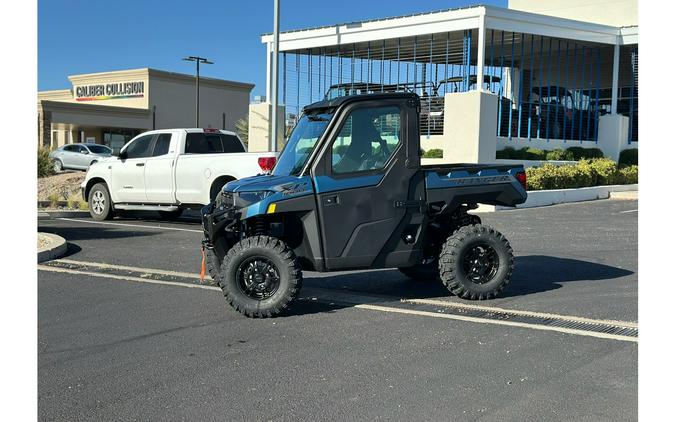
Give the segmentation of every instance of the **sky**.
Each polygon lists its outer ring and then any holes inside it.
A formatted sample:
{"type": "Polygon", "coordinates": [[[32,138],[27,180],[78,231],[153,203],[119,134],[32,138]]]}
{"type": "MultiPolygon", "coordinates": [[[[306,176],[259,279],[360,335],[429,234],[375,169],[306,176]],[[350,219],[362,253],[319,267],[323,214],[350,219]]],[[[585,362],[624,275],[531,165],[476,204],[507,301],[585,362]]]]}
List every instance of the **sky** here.
{"type": "MultiPolygon", "coordinates": [[[[265,95],[265,47],[259,36],[273,31],[273,0],[134,0],[38,0],[38,90],[66,89],[72,87],[67,76],[77,74],[148,67],[169,71],[194,74],[195,64],[181,60],[182,56],[197,55],[210,59],[214,64],[201,66],[200,74],[216,78],[254,83],[253,95],[265,95]]],[[[332,2],[301,0],[281,0],[280,31],[291,30],[482,4],[507,7],[507,0],[343,0],[332,2]]]]}

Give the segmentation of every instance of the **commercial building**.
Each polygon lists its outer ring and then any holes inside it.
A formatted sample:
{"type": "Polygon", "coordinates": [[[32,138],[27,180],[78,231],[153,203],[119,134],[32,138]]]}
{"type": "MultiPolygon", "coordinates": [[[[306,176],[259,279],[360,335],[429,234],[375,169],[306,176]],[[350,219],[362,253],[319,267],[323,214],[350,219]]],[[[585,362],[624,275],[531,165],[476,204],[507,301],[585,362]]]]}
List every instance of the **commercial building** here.
{"type": "MultiPolygon", "coordinates": [[[[442,149],[448,162],[473,162],[494,160],[496,150],[508,147],[566,148],[570,146],[599,147],[609,156],[616,158],[622,149],[638,147],[638,47],[637,0],[510,0],[508,8],[478,6],[289,31],[279,34],[279,99],[287,121],[292,121],[306,105],[329,96],[371,92],[404,91],[416,92],[422,98],[421,131],[423,149],[442,149]]],[[[271,59],[274,47],[272,34],[264,34],[261,41],[267,46],[267,98],[271,98],[271,59]]],[[[255,132],[249,127],[250,148],[268,148],[270,130],[255,132]]],[[[257,104],[258,125],[269,117],[270,104],[257,104]]]]}
{"type": "MultiPolygon", "coordinates": [[[[75,75],[69,77],[73,87],[69,89],[38,92],[38,140],[40,146],[54,148],[66,143],[81,142],[93,142],[106,145],[117,151],[132,137],[144,131],[155,129],[195,126],[196,81],[194,76],[147,68],[75,75]]],[[[250,94],[255,85],[206,77],[200,77],[200,89],[199,126],[233,130],[237,120],[247,117],[250,94]]]]}

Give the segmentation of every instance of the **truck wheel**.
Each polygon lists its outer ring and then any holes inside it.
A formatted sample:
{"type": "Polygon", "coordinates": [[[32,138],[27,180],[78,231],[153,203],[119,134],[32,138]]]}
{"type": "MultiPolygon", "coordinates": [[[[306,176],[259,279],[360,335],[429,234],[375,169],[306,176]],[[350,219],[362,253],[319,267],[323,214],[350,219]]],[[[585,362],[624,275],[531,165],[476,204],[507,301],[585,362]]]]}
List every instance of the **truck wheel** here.
{"type": "Polygon", "coordinates": [[[301,268],[292,250],[281,240],[266,236],[255,236],[244,239],[233,246],[224,258],[218,278],[218,282],[228,302],[239,312],[249,317],[272,317],[284,310],[297,295],[302,285],[302,275],[301,268]]]}
{"type": "Polygon", "coordinates": [[[421,264],[410,267],[403,267],[397,268],[400,272],[409,278],[416,280],[423,280],[425,281],[438,280],[439,276],[438,263],[434,260],[435,261],[424,264],[421,264]]]}
{"type": "Polygon", "coordinates": [[[90,214],[94,220],[100,221],[110,219],[115,215],[112,209],[112,205],[109,192],[105,183],[96,183],[91,189],[88,196],[88,201],[90,214]]]}
{"type": "Polygon", "coordinates": [[[461,227],[450,236],[443,245],[439,260],[439,268],[441,281],[453,294],[464,299],[479,300],[489,299],[497,296],[505,287],[509,283],[513,268],[513,251],[507,239],[500,233],[490,227],[478,224],[461,227]]]}

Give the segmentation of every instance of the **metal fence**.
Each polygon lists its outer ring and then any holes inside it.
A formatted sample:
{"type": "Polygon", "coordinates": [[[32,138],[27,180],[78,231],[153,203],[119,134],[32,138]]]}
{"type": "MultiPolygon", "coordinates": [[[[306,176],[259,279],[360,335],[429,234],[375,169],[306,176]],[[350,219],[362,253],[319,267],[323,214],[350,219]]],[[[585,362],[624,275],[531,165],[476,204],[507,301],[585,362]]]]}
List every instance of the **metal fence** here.
{"type": "MultiPolygon", "coordinates": [[[[281,100],[286,106],[287,124],[292,124],[305,105],[324,99],[347,95],[380,92],[416,92],[423,100],[420,120],[422,136],[443,135],[444,99],[446,94],[469,91],[478,88],[477,66],[483,66],[482,88],[498,96],[497,135],[508,138],[597,141],[599,115],[609,112],[611,101],[612,61],[613,46],[496,30],[486,29],[484,63],[477,63],[477,29],[290,51],[281,53],[281,100]]],[[[622,59],[629,64],[622,67],[620,82],[619,112],[630,116],[631,141],[637,141],[637,49],[622,50],[622,59]]]]}

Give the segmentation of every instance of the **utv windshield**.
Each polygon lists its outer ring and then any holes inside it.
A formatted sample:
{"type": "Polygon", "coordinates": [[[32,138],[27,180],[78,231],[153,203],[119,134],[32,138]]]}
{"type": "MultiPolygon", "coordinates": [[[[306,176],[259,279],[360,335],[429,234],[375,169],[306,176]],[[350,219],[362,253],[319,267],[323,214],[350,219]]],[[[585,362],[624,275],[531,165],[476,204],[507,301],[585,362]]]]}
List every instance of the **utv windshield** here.
{"type": "Polygon", "coordinates": [[[291,133],[289,139],[280,155],[272,173],[274,175],[285,175],[298,176],[302,170],[332,117],[332,113],[323,111],[322,113],[317,112],[313,113],[303,114],[291,133]]]}

